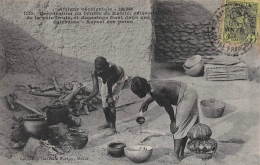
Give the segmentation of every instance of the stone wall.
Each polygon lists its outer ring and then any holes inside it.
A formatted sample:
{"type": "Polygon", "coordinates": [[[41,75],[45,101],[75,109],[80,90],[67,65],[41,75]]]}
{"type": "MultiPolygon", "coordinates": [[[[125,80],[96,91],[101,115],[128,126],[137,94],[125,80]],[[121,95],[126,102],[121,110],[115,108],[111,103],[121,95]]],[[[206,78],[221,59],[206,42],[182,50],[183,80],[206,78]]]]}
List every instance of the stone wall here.
{"type": "Polygon", "coordinates": [[[209,19],[213,16],[213,13],[207,9],[201,4],[197,3],[193,1],[185,1],[175,0],[173,1],[156,1],[155,6],[154,5],[156,15],[155,22],[155,32],[156,36],[155,51],[155,59],[158,61],[183,61],[189,57],[196,54],[204,56],[205,55],[219,55],[216,49],[210,42],[207,31],[208,31],[208,23],[209,19]]]}
{"type": "Polygon", "coordinates": [[[112,24],[92,25],[83,23],[77,24],[71,24],[55,25],[52,20],[42,20],[28,19],[23,15],[24,11],[31,11],[36,13],[40,11],[53,11],[60,7],[73,7],[78,8],[87,7],[133,7],[134,11],[152,11],[152,6],[150,1],[135,0],[131,1],[125,0],[120,1],[114,0],[89,1],[81,0],[59,0],[55,1],[45,0],[26,0],[22,1],[10,0],[0,0],[0,34],[2,37],[0,40],[3,44],[7,60],[8,72],[20,72],[41,74],[45,76],[71,77],[73,75],[79,79],[83,75],[89,77],[90,70],[93,66],[94,59],[98,56],[103,56],[114,63],[123,67],[128,75],[138,75],[146,77],[150,77],[152,50],[152,26],[151,19],[143,20],[137,20],[131,24],[112,24]]]}

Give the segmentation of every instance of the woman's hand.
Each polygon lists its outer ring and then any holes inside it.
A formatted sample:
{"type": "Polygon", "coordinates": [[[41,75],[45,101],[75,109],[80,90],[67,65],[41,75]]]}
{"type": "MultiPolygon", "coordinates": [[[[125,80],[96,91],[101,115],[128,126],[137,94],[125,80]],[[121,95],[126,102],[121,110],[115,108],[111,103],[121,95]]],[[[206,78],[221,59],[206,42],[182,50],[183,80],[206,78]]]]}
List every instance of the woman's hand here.
{"type": "Polygon", "coordinates": [[[148,104],[144,103],[141,105],[141,107],[139,111],[140,113],[142,111],[143,112],[147,111],[148,107],[148,104]]]}
{"type": "Polygon", "coordinates": [[[110,105],[114,105],[115,103],[114,99],[112,97],[108,97],[107,100],[108,104],[110,105]]]}
{"type": "Polygon", "coordinates": [[[178,131],[178,127],[176,127],[176,122],[175,121],[171,121],[170,128],[171,133],[173,134],[177,132],[178,131]]]}

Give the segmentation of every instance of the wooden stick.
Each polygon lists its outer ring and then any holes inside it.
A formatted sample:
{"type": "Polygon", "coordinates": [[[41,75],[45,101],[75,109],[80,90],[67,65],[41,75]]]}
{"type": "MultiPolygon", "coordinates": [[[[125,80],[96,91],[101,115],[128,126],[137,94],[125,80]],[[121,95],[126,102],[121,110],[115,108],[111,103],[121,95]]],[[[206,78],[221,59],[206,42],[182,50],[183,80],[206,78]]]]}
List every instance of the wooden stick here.
{"type": "Polygon", "coordinates": [[[29,93],[33,95],[39,96],[52,97],[59,97],[62,95],[58,93],[43,93],[35,91],[30,91],[29,93]]]}
{"type": "Polygon", "coordinates": [[[60,89],[56,81],[54,75],[52,78],[54,86],[55,86],[56,91],[60,91],[60,89]]]}
{"type": "Polygon", "coordinates": [[[43,114],[32,108],[17,100],[14,101],[14,102],[29,110],[32,112],[33,112],[39,115],[43,115],[43,114]]]}
{"type": "Polygon", "coordinates": [[[81,88],[77,87],[74,89],[63,98],[60,100],[62,100],[68,104],[70,103],[70,102],[74,97],[75,96],[77,95],[81,88]]]}
{"type": "Polygon", "coordinates": [[[91,106],[91,108],[94,109],[92,110],[97,109],[97,107],[91,103],[89,102],[87,102],[87,105],[91,106]]]}
{"type": "Polygon", "coordinates": [[[87,104],[85,105],[84,106],[84,110],[86,115],[89,115],[90,114],[89,109],[87,104]]]}
{"type": "Polygon", "coordinates": [[[44,92],[56,89],[55,86],[49,86],[47,87],[46,87],[40,90],[42,92],[44,92]]]}
{"type": "Polygon", "coordinates": [[[12,110],[16,109],[14,107],[13,101],[13,98],[12,97],[8,95],[8,96],[5,97],[5,98],[10,109],[12,110]]]}

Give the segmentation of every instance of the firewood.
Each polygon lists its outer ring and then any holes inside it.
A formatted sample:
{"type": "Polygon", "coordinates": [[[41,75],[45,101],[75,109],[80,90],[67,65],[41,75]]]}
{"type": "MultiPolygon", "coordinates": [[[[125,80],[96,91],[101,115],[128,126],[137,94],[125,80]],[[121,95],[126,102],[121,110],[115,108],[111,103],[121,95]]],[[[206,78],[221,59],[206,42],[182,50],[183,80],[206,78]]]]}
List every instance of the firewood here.
{"type": "Polygon", "coordinates": [[[29,84],[28,87],[31,89],[40,89],[40,87],[38,86],[29,84]]]}
{"type": "Polygon", "coordinates": [[[46,93],[48,92],[43,93],[38,91],[31,91],[28,93],[34,95],[38,96],[53,97],[60,97],[61,95],[60,93],[54,92],[56,93],[50,92],[46,93]]]}
{"type": "Polygon", "coordinates": [[[70,92],[63,98],[61,100],[68,104],[69,104],[72,99],[77,95],[81,88],[77,87],[73,87],[75,88],[70,92]]]}
{"type": "Polygon", "coordinates": [[[43,88],[39,91],[44,92],[56,89],[55,86],[49,86],[44,88],[43,88]]]}
{"type": "Polygon", "coordinates": [[[99,109],[96,107],[96,106],[89,102],[87,102],[87,105],[91,106],[93,110],[99,109]]]}
{"type": "Polygon", "coordinates": [[[60,89],[56,81],[54,75],[52,78],[54,86],[55,86],[56,91],[60,91],[60,89]]]}
{"type": "Polygon", "coordinates": [[[13,110],[15,109],[13,102],[14,101],[12,97],[9,95],[5,97],[5,98],[10,109],[13,110]]]}
{"type": "Polygon", "coordinates": [[[86,115],[89,115],[90,114],[89,109],[89,107],[86,103],[83,108],[86,115]]]}

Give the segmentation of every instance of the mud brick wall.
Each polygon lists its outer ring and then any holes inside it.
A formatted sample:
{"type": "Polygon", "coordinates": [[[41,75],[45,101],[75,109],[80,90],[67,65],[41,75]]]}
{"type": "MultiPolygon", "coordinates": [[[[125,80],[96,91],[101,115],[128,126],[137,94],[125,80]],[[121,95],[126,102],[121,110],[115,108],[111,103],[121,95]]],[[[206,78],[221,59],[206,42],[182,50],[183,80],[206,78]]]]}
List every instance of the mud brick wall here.
{"type": "Polygon", "coordinates": [[[136,11],[144,11],[149,12],[153,9],[150,1],[135,0],[131,1],[125,0],[120,1],[116,0],[108,1],[64,0],[58,0],[54,1],[46,0],[26,0],[22,1],[10,0],[0,0],[0,36],[1,34],[0,42],[2,42],[9,72],[19,72],[36,74],[40,74],[44,76],[71,77],[72,80],[80,80],[84,77],[90,77],[90,70],[93,66],[94,59],[98,56],[105,56],[110,61],[124,68],[126,73],[131,76],[138,75],[145,77],[149,77],[151,68],[151,57],[153,56],[152,43],[152,23],[151,19],[143,20],[137,20],[131,24],[110,24],[93,25],[84,23],[76,24],[69,24],[55,25],[52,20],[45,20],[25,19],[24,11],[42,12],[53,11],[59,7],[81,8],[84,7],[131,7],[136,11]]]}
{"type": "Polygon", "coordinates": [[[171,1],[156,1],[154,6],[156,15],[155,22],[155,32],[156,36],[155,51],[155,60],[160,61],[184,61],[189,57],[195,55],[210,56],[214,56],[219,54],[214,46],[211,44],[207,33],[208,29],[208,22],[211,17],[214,14],[203,6],[203,3],[198,3],[191,1],[183,1],[173,0],[171,1]]]}

